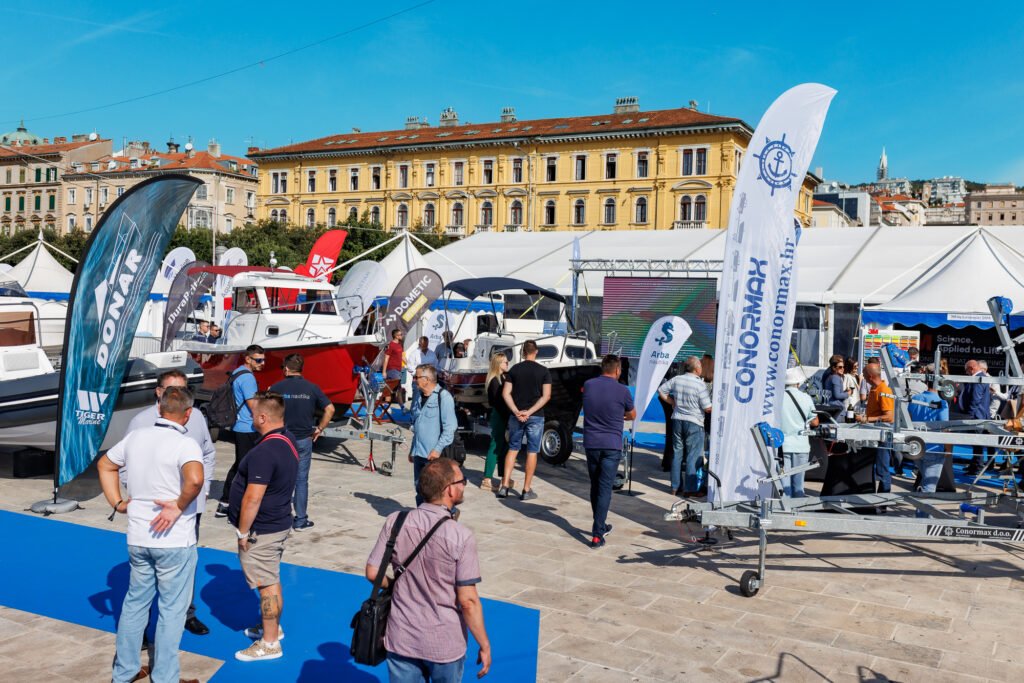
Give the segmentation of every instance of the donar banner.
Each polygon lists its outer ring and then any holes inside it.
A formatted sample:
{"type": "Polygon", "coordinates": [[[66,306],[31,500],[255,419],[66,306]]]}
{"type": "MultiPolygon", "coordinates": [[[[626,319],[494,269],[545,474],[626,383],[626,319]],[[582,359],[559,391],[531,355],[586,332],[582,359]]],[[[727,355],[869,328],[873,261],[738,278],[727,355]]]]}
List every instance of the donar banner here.
{"type": "Polygon", "coordinates": [[[690,336],[692,331],[688,323],[678,316],[668,315],[659,318],[652,324],[647,334],[638,362],[635,396],[634,404],[637,412],[631,431],[634,438],[637,426],[679,350],[690,336]]]}
{"type": "Polygon", "coordinates": [[[765,113],[748,147],[731,205],[719,301],[710,456],[710,470],[720,478],[720,487],[711,480],[708,494],[715,502],[753,499],[771,495],[771,485],[759,485],[757,480],[767,474],[752,437],[750,427],[762,421],[778,426],[796,302],[794,279],[799,229],[793,213],[835,90],[819,84],[801,84],[782,94],[765,113]]]}
{"type": "Polygon", "coordinates": [[[87,241],[72,287],[62,356],[56,445],[58,466],[54,483],[59,486],[69,482],[88,467],[96,456],[106,433],[120,389],[134,335],[166,248],[196,188],[203,183],[189,176],[170,174],[145,181],[125,192],[103,215],[87,241]]]}

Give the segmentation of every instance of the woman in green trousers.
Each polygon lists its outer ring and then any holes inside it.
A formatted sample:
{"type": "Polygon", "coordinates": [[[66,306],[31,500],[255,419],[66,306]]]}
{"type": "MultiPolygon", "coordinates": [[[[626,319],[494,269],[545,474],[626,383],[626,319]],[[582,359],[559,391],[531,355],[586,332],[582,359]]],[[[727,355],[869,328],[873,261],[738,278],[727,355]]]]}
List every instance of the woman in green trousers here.
{"type": "Polygon", "coordinates": [[[506,379],[509,366],[508,357],[501,352],[496,352],[491,357],[485,385],[487,390],[488,402],[491,407],[490,419],[491,439],[486,458],[483,479],[480,486],[482,490],[493,491],[494,487],[492,479],[497,466],[499,478],[503,476],[504,461],[508,448],[506,436],[507,425],[510,412],[502,396],[503,385],[506,379]]]}

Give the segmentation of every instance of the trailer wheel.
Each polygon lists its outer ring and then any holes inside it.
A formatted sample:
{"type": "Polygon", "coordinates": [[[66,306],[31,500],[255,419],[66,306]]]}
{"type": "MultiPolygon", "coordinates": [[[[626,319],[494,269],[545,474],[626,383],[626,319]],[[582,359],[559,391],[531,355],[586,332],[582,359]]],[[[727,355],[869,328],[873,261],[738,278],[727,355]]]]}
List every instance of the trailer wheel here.
{"type": "Polygon", "coordinates": [[[902,453],[903,458],[912,461],[916,461],[922,458],[926,448],[924,441],[918,437],[908,437],[905,441],[902,453]]]}
{"type": "Polygon", "coordinates": [[[956,394],[956,386],[951,380],[943,380],[938,383],[937,392],[941,398],[948,401],[953,399],[956,394]]]}
{"type": "Polygon", "coordinates": [[[753,597],[758,593],[761,586],[761,580],[757,572],[752,570],[746,570],[743,574],[740,580],[740,592],[746,597],[753,597]]]}
{"type": "Polygon", "coordinates": [[[545,422],[544,428],[541,439],[540,454],[544,461],[552,465],[560,465],[568,460],[572,452],[573,444],[571,434],[564,424],[558,420],[550,419],[545,422]]]}

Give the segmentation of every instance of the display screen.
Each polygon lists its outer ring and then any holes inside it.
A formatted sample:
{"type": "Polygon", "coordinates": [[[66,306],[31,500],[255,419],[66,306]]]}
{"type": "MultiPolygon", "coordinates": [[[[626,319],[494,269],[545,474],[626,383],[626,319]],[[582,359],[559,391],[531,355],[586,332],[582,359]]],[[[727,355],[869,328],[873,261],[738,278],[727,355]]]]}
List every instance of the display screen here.
{"type": "Polygon", "coordinates": [[[660,317],[670,314],[683,318],[691,327],[693,333],[680,350],[675,360],[679,362],[690,355],[714,354],[717,317],[716,280],[708,278],[683,278],[605,277],[602,318],[602,353],[608,353],[621,345],[621,355],[633,358],[639,357],[648,331],[652,323],[660,317]]]}

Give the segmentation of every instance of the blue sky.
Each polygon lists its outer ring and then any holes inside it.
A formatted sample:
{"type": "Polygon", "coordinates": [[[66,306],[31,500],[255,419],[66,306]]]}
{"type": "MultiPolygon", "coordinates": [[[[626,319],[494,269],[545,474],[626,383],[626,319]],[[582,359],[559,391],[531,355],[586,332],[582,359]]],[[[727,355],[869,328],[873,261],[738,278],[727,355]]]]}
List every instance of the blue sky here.
{"type": "Polygon", "coordinates": [[[980,182],[1024,181],[1024,11],[1011,3],[990,3],[981,12],[961,3],[911,3],[875,9],[863,4],[737,2],[696,8],[694,3],[517,2],[501,3],[439,0],[329,42],[227,76],[127,104],[75,114],[65,114],[152,93],[260,61],[400,11],[422,1],[359,3],[86,2],[7,0],[4,12],[4,58],[0,63],[0,129],[12,130],[22,116],[31,131],[48,137],[95,130],[114,139],[145,139],[162,145],[172,133],[181,143],[191,136],[199,147],[215,136],[227,153],[243,154],[250,141],[265,148],[344,131],[401,128],[407,115],[425,116],[434,125],[442,108],[454,106],[463,121],[495,121],[503,106],[514,106],[520,119],[609,112],[618,96],[637,95],[644,110],[679,107],[694,99],[704,111],[743,118],[753,127],[775,96],[796,83],[816,80],[838,89],[812,167],[823,167],[827,177],[853,183],[871,179],[883,144],[887,148],[891,174],[915,178],[957,174],[980,182]]]}

